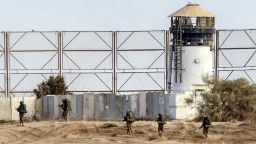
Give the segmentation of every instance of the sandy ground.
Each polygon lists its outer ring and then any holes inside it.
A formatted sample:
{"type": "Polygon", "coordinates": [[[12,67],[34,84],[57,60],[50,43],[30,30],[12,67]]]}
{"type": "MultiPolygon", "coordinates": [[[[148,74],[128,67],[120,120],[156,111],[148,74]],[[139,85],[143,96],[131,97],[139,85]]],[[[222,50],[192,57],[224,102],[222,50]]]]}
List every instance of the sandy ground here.
{"type": "Polygon", "coordinates": [[[202,134],[202,129],[199,129],[201,123],[181,121],[169,121],[165,126],[165,134],[160,138],[157,133],[157,123],[153,121],[136,121],[132,126],[134,132],[130,135],[126,135],[126,126],[124,122],[113,122],[83,121],[71,121],[67,122],[55,121],[43,121],[39,122],[25,123],[24,127],[18,125],[18,123],[14,123],[0,124],[0,143],[18,143],[22,144],[27,143],[35,143],[40,144],[45,143],[49,144],[60,143],[76,143],[97,144],[130,143],[138,143],[142,144],[147,143],[175,144],[192,143],[246,143],[244,144],[256,143],[256,128],[255,124],[238,122],[234,123],[212,123],[213,125],[209,131],[209,137],[207,140],[202,134]]]}

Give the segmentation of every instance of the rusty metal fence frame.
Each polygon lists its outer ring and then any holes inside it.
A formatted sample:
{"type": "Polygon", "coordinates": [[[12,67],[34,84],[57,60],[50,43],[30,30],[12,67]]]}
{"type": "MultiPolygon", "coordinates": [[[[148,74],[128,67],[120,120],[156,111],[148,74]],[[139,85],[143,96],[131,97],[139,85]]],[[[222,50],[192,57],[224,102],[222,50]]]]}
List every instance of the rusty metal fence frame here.
{"type": "Polygon", "coordinates": [[[235,78],[239,77],[243,77],[249,79],[251,82],[256,83],[256,80],[253,75],[256,71],[256,65],[255,61],[256,55],[256,29],[232,29],[228,30],[217,30],[216,33],[216,41],[215,62],[215,69],[216,75],[220,78],[221,73],[224,79],[229,79],[233,76],[235,78]],[[233,52],[237,56],[236,60],[239,61],[239,64],[236,64],[233,57],[233,60],[231,56],[230,56],[233,52]],[[247,53],[247,55],[242,55],[243,53],[247,53]],[[240,52],[243,51],[242,53],[240,52]]]}
{"type": "MultiPolygon", "coordinates": [[[[113,68],[115,67],[114,62],[114,31],[65,31],[61,33],[62,46],[61,47],[62,52],[61,65],[62,65],[61,72],[63,76],[76,75],[68,83],[68,87],[73,87],[77,90],[71,90],[71,92],[113,92],[114,80],[113,68]],[[80,53],[92,55],[97,56],[101,54],[105,54],[103,57],[93,58],[89,60],[93,61],[98,61],[95,65],[91,66],[84,66],[76,61],[69,55],[73,53],[77,53],[76,54],[80,53]],[[83,76],[94,77],[94,82],[88,83],[88,85],[92,85],[97,82],[102,84],[104,88],[100,89],[99,90],[95,88],[91,89],[87,88],[87,90],[83,90],[84,88],[79,89],[77,85],[75,87],[74,83],[83,76]],[[73,46],[72,43],[79,38],[80,40],[79,42],[80,46],[73,46]],[[68,61],[67,60],[74,64],[74,67],[70,67],[66,65],[64,61],[68,61]],[[66,40],[65,36],[73,33],[73,37],[69,40],[66,40]],[[93,42],[93,45],[88,45],[87,42],[97,39],[97,41],[93,42]],[[109,79],[100,76],[102,75],[108,75],[109,79]],[[100,67],[105,63],[109,64],[107,66],[100,67]],[[108,83],[110,78],[112,82],[108,83]],[[104,37],[105,34],[108,37],[104,37]],[[101,45],[98,44],[101,43],[101,45]]],[[[90,62],[83,62],[85,63],[91,63],[90,62]]]]}
{"type": "MultiPolygon", "coordinates": [[[[115,70],[117,80],[116,85],[115,92],[120,93],[124,92],[145,91],[151,91],[153,90],[146,86],[144,88],[136,89],[136,87],[132,87],[123,89],[126,85],[132,78],[136,79],[136,75],[139,77],[143,77],[143,76],[156,85],[155,89],[152,91],[167,91],[167,75],[168,65],[167,63],[169,43],[169,31],[161,30],[162,31],[156,30],[158,31],[117,31],[116,34],[115,46],[116,48],[116,62],[120,62],[122,60],[129,65],[126,67],[120,67],[117,63],[115,70]],[[134,64],[129,61],[125,55],[128,55],[130,53],[144,53],[144,54],[148,52],[154,53],[158,52],[155,58],[150,62],[145,61],[142,65],[138,66],[134,66],[134,64]],[[148,36],[146,41],[149,41],[155,43],[155,46],[149,45],[152,47],[142,46],[137,46],[129,45],[129,40],[136,34],[148,36]],[[124,79],[124,80],[120,85],[119,79],[121,79],[118,75],[128,75],[128,77],[124,79]],[[160,64],[156,67],[152,67],[161,57],[163,64],[160,64]],[[119,39],[124,32],[127,35],[121,40],[119,39]],[[157,79],[162,79],[163,84],[159,83],[157,79]],[[152,75],[158,75],[158,78],[152,75]],[[125,46],[123,45],[128,44],[125,46]]],[[[135,39],[134,43],[139,43],[136,38],[135,39]]]]}
{"type": "MultiPolygon", "coordinates": [[[[5,39],[6,45],[5,45],[7,61],[6,59],[6,73],[7,77],[6,82],[6,96],[17,96],[17,94],[32,94],[33,89],[26,89],[27,83],[23,83],[32,76],[31,81],[33,78],[37,78],[41,77],[40,80],[46,80],[49,75],[55,75],[60,74],[60,64],[55,61],[55,66],[51,68],[47,68],[47,65],[53,61],[53,59],[59,59],[60,51],[60,41],[59,36],[60,32],[54,31],[56,32],[48,31],[33,32],[23,31],[16,32],[5,32],[6,41],[5,39]],[[46,54],[52,54],[49,58],[45,60],[41,60],[41,64],[38,64],[39,58],[46,54]],[[36,37],[40,37],[44,42],[48,46],[39,45],[40,41],[36,39],[34,41],[30,39],[35,38],[36,37]],[[31,63],[37,64],[33,66],[30,66],[31,63]],[[54,35],[54,37],[49,37],[49,35],[54,35]],[[38,62],[32,62],[36,60],[38,62]]],[[[35,83],[34,89],[39,82],[35,83]]]]}
{"type": "MultiPolygon", "coordinates": [[[[0,84],[0,96],[10,97],[11,96],[18,96],[21,94],[32,94],[33,90],[32,88],[25,85],[31,80],[33,80],[33,88],[43,80],[45,80],[51,75],[62,75],[65,77],[73,76],[72,78],[68,79],[67,84],[73,88],[77,86],[74,84],[81,76],[88,77],[93,77],[106,88],[97,90],[93,89],[70,89],[71,92],[79,93],[88,92],[100,92],[119,93],[130,92],[153,91],[167,91],[167,81],[169,37],[169,31],[161,30],[155,31],[60,31],[28,31],[6,32],[2,32],[2,37],[0,37],[0,72],[2,87],[0,84]],[[129,69],[118,68],[118,60],[123,55],[120,53],[139,52],[155,52],[158,51],[157,57],[153,60],[149,66],[145,67],[133,67],[129,69]],[[151,49],[150,47],[134,49],[120,49],[121,46],[127,43],[131,36],[137,33],[142,33],[148,36],[158,45],[156,49],[151,49]],[[73,57],[69,56],[74,53],[103,53],[103,55],[95,67],[85,67],[81,66],[81,61],[77,62],[73,57]],[[135,75],[148,77],[157,88],[138,89],[135,87],[128,89],[123,88],[131,79],[135,75]],[[85,44],[82,46],[72,46],[72,43],[78,39],[81,35],[86,36],[87,34],[91,36],[92,35],[98,39],[97,43],[102,43],[103,48],[99,49],[89,47],[92,45],[86,45],[86,41],[90,41],[90,38],[81,38],[79,43],[85,44]],[[124,79],[122,84],[117,84],[120,74],[130,74],[127,79],[124,79]],[[119,36],[123,33],[131,33],[121,43],[119,36]],[[160,67],[150,67],[161,58],[162,63],[160,67]],[[40,65],[28,65],[38,59],[40,60],[40,65]],[[66,63],[67,59],[75,66],[71,67],[66,63]],[[68,40],[64,35],[70,35],[70,33],[74,34],[68,40]],[[154,35],[154,33],[159,33],[160,36],[154,35]],[[42,58],[46,53],[47,57],[42,58]],[[43,46],[41,45],[42,41],[44,42],[43,46]],[[109,66],[101,66],[106,64],[109,66]],[[161,76],[160,80],[157,79],[161,76]]],[[[123,57],[123,60],[130,64],[129,60],[123,57]]],[[[94,62],[96,59],[92,59],[94,62]]]]}

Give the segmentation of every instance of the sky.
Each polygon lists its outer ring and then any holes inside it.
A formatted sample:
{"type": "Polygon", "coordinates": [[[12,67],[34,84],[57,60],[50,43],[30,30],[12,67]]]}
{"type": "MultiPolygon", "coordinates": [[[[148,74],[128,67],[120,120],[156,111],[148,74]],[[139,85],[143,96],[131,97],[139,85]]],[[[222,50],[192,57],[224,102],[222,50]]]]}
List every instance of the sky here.
{"type": "Polygon", "coordinates": [[[256,14],[256,0],[0,0],[1,9],[0,10],[0,31],[28,31],[32,30],[41,31],[89,31],[136,30],[166,30],[170,25],[170,20],[167,16],[186,5],[189,2],[198,3],[216,15],[216,29],[231,29],[256,28],[256,20],[254,14],[256,14]]]}

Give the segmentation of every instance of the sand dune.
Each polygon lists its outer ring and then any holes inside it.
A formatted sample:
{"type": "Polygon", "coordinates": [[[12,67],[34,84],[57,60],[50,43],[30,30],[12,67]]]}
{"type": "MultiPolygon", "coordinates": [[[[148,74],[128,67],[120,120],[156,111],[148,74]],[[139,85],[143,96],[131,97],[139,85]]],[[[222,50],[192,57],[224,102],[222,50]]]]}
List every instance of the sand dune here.
{"type": "Polygon", "coordinates": [[[124,122],[114,122],[84,121],[70,121],[66,123],[65,122],[51,121],[43,121],[39,122],[25,123],[24,127],[18,125],[18,123],[6,124],[0,124],[0,143],[18,143],[22,144],[27,143],[47,144],[62,143],[83,143],[102,144],[125,143],[138,143],[142,144],[146,143],[150,144],[157,143],[165,144],[170,143],[174,144],[193,143],[256,143],[256,128],[255,124],[238,122],[234,123],[213,123],[213,127],[209,130],[209,137],[207,140],[202,134],[202,129],[198,129],[201,123],[181,121],[176,121],[166,122],[164,135],[160,138],[157,134],[157,123],[153,121],[138,121],[133,124],[133,135],[126,135],[126,126],[124,122]]]}

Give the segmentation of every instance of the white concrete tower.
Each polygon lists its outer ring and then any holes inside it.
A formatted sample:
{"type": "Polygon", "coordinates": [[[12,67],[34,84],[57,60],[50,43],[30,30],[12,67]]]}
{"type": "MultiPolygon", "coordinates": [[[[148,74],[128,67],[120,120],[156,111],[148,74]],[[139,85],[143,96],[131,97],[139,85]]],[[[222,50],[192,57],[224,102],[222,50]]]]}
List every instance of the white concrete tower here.
{"type": "Polygon", "coordinates": [[[171,19],[171,25],[170,29],[172,36],[171,55],[170,55],[172,75],[170,82],[172,82],[172,89],[173,93],[184,93],[193,91],[199,89],[201,89],[204,84],[202,81],[202,75],[207,73],[211,74],[213,70],[213,37],[215,30],[215,18],[213,14],[200,6],[199,4],[192,4],[190,3],[181,9],[170,15],[171,19]]]}
{"type": "MultiPolygon", "coordinates": [[[[196,102],[193,106],[189,107],[185,104],[185,98],[190,97],[194,92],[203,91],[205,90],[205,85],[202,80],[202,75],[207,74],[212,74],[213,70],[213,49],[213,41],[215,30],[215,17],[212,13],[207,10],[203,8],[198,4],[193,4],[189,3],[181,9],[170,15],[171,19],[171,25],[170,29],[171,33],[171,45],[169,67],[169,89],[172,93],[175,103],[175,118],[180,119],[190,119],[194,118],[197,113],[196,109],[197,105],[196,102]]],[[[199,98],[196,93],[195,95],[195,102],[199,98]]]]}

